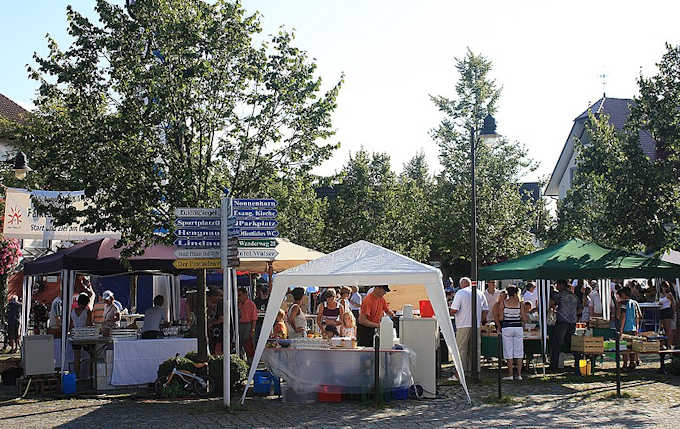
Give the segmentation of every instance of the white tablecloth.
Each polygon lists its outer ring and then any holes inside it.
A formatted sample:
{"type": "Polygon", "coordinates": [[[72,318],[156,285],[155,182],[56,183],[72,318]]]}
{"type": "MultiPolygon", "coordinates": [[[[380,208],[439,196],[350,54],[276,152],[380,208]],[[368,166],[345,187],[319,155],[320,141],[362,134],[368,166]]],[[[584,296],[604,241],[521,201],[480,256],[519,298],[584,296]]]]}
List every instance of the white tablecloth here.
{"type": "Polygon", "coordinates": [[[111,384],[117,386],[147,384],[155,381],[159,365],[168,359],[174,357],[178,352],[182,357],[189,352],[197,350],[197,338],[164,338],[160,339],[118,340],[114,341],[114,358],[111,384]]]}
{"type": "MultiPolygon", "coordinates": [[[[289,387],[298,392],[318,392],[321,385],[341,386],[346,393],[362,393],[371,391],[374,383],[374,350],[369,348],[363,349],[304,349],[282,348],[266,348],[261,359],[270,367],[274,374],[285,379],[289,387]]],[[[410,366],[410,357],[415,354],[409,350],[380,351],[380,385],[387,390],[397,388],[409,387],[412,381],[410,366]]]]}

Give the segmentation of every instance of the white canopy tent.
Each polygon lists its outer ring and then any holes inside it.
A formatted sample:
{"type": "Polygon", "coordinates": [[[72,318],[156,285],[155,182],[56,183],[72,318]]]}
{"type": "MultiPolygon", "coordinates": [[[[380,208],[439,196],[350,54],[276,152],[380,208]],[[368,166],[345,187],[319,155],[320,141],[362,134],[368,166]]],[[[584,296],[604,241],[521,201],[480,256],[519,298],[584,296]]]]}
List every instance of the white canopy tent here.
{"type": "MultiPolygon", "coordinates": [[[[450,352],[452,353],[461,383],[470,402],[463,368],[451,323],[442,281],[442,275],[439,269],[426,265],[387,249],[365,241],[360,241],[302,265],[286,270],[275,277],[260,336],[248,377],[248,384],[252,381],[274,323],[276,315],[289,288],[314,286],[325,287],[337,287],[345,285],[424,285],[450,352]]],[[[247,389],[242,393],[241,404],[245,399],[247,389]]]]}

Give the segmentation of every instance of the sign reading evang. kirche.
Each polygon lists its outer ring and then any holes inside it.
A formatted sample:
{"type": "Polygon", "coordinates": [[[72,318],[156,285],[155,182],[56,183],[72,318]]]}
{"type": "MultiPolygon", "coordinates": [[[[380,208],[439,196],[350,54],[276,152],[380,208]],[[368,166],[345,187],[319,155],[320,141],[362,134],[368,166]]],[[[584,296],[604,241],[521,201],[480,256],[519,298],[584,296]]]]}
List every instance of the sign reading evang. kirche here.
{"type": "Polygon", "coordinates": [[[120,238],[120,233],[110,231],[92,232],[86,231],[82,224],[84,218],[78,218],[74,224],[58,226],[54,225],[52,216],[39,212],[33,204],[33,200],[40,200],[43,205],[56,204],[62,205],[67,204],[79,211],[85,210],[86,200],[84,191],[29,191],[22,189],[6,188],[5,210],[4,217],[4,236],[8,238],[48,240],[79,241],[110,237],[111,238],[120,238]]]}

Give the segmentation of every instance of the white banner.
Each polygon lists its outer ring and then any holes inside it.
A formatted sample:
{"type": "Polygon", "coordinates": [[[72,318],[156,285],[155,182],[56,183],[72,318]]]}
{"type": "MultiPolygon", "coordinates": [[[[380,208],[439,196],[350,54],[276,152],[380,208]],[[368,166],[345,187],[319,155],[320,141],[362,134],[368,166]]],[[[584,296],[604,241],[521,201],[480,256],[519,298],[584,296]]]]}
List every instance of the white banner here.
{"type": "Polygon", "coordinates": [[[120,233],[106,231],[94,233],[85,232],[80,223],[60,226],[53,225],[52,218],[36,211],[32,203],[32,198],[40,199],[46,203],[54,202],[55,203],[70,200],[70,204],[79,210],[83,210],[85,206],[83,191],[28,191],[23,189],[7,188],[6,195],[4,221],[4,235],[9,238],[48,240],[74,241],[89,240],[106,237],[120,238],[120,233]]]}

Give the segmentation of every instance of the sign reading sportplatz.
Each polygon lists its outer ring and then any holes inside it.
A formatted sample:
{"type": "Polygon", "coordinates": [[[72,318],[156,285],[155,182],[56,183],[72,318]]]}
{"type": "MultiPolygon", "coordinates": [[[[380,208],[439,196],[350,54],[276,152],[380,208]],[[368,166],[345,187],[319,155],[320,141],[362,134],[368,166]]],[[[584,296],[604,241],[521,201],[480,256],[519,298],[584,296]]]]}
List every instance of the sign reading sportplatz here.
{"type": "Polygon", "coordinates": [[[277,244],[276,240],[272,239],[266,239],[262,240],[238,240],[238,248],[276,248],[277,244]]]}

